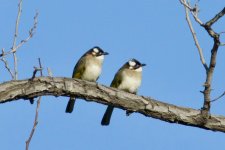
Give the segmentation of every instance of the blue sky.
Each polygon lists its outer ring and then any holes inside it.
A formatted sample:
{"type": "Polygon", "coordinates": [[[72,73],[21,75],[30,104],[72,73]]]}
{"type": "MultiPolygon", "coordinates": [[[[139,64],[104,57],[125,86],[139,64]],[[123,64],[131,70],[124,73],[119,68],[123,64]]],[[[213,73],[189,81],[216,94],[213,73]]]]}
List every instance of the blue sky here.
{"type": "MultiPolygon", "coordinates": [[[[152,97],[159,100],[180,106],[191,107],[197,109],[201,108],[203,103],[203,96],[200,91],[205,80],[205,73],[200,61],[199,56],[186,22],[183,6],[177,1],[162,0],[154,1],[145,0],[141,1],[116,0],[112,1],[95,0],[39,1],[32,1],[24,0],[19,33],[19,41],[27,37],[29,28],[32,26],[34,13],[37,9],[39,14],[37,31],[33,38],[18,51],[19,65],[19,80],[32,77],[33,67],[38,65],[37,57],[40,57],[45,68],[50,67],[55,77],[71,77],[73,67],[82,54],[92,47],[97,45],[109,53],[104,62],[102,74],[98,82],[105,85],[109,85],[115,73],[124,62],[131,58],[135,58],[148,65],[143,69],[143,82],[137,94],[152,97]]],[[[181,125],[171,124],[137,114],[126,117],[124,110],[115,109],[110,126],[102,127],[100,122],[106,106],[100,104],[78,100],[75,107],[75,111],[71,114],[64,113],[68,98],[62,97],[42,97],[39,119],[39,123],[34,136],[30,145],[31,150],[49,149],[60,150],[68,150],[77,149],[88,150],[92,149],[103,150],[127,149],[132,150],[138,149],[147,150],[152,149],[156,150],[167,149],[175,150],[181,149],[185,150],[194,149],[217,149],[225,146],[225,134],[181,125]]],[[[28,101],[21,100],[0,105],[1,135],[1,149],[7,150],[18,149],[25,149],[25,141],[28,137],[33,123],[36,105],[30,105],[28,101]]],[[[13,35],[17,10],[17,0],[0,0],[0,48],[10,49],[12,45],[13,35]]],[[[225,54],[224,47],[220,47],[213,82],[212,98],[221,94],[225,89],[225,54]]],[[[225,6],[225,0],[216,0],[214,1],[200,1],[200,18],[204,22],[210,19],[225,6]]],[[[207,62],[209,61],[212,44],[212,40],[203,29],[194,23],[197,34],[207,62]]],[[[225,115],[225,97],[212,104],[212,114],[225,115]]],[[[225,31],[225,16],[212,27],[218,32],[225,31]]],[[[9,80],[9,76],[1,63],[1,82],[9,80]]],[[[221,41],[225,42],[225,35],[221,35],[221,41]]]]}

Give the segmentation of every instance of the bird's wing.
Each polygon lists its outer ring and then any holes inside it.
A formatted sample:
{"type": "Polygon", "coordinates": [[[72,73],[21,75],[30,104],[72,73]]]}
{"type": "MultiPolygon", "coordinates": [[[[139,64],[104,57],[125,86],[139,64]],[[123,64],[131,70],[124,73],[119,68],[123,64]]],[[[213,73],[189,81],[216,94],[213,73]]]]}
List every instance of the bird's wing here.
{"type": "Polygon", "coordinates": [[[76,78],[81,79],[81,77],[83,74],[85,70],[85,57],[81,57],[80,59],[75,66],[73,71],[72,78],[76,78]]]}
{"type": "Polygon", "coordinates": [[[115,88],[119,87],[120,83],[121,85],[122,77],[122,72],[123,71],[119,70],[114,77],[114,78],[110,86],[115,88]]]}

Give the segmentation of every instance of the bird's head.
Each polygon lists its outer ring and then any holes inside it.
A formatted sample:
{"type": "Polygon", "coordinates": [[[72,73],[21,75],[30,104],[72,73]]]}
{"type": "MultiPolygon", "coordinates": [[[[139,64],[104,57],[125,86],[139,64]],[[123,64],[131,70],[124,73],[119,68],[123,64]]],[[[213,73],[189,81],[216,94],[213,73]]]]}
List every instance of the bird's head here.
{"type": "Polygon", "coordinates": [[[140,63],[138,60],[137,60],[133,58],[134,59],[130,59],[126,64],[126,67],[127,65],[128,69],[133,70],[139,72],[143,71],[142,70],[142,67],[147,65],[145,64],[140,63]]]}

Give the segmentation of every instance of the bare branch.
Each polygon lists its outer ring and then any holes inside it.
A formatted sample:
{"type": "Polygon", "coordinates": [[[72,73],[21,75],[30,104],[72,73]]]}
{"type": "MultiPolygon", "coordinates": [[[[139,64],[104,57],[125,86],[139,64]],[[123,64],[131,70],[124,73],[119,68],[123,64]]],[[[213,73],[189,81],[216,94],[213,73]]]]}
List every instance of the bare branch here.
{"type": "Polygon", "coordinates": [[[158,101],[152,98],[134,95],[114,88],[104,86],[94,82],[90,82],[82,80],[69,78],[60,78],[44,77],[40,77],[33,80],[20,80],[7,82],[0,84],[0,103],[8,102],[19,99],[28,99],[46,95],[61,96],[73,97],[73,96],[84,99],[87,101],[95,102],[107,105],[111,105],[118,108],[142,114],[146,116],[162,120],[167,122],[186,125],[189,126],[193,126],[214,131],[219,131],[225,133],[225,117],[221,116],[211,115],[207,118],[203,117],[200,110],[196,110],[194,109],[181,107],[166,103],[158,101]]]}
{"type": "Polygon", "coordinates": [[[41,95],[38,99],[36,109],[35,117],[33,127],[31,131],[30,135],[26,142],[26,150],[29,150],[29,145],[31,141],[36,128],[38,123],[38,117],[40,105],[41,97],[41,95]]]}
{"type": "Polygon", "coordinates": [[[225,13],[225,8],[224,6],[223,10],[222,10],[217,14],[216,14],[214,18],[213,18],[207,22],[206,23],[207,26],[211,26],[221,18],[225,13]]]}
{"type": "Polygon", "coordinates": [[[198,10],[197,3],[194,8],[191,7],[189,3],[188,4],[186,0],[180,0],[180,3],[185,7],[190,10],[190,11],[192,14],[192,15],[197,23],[198,23],[202,26],[203,25],[202,21],[198,18],[198,10]]]}
{"type": "MultiPolygon", "coordinates": [[[[37,101],[36,111],[35,116],[33,127],[31,131],[30,135],[27,141],[26,142],[26,150],[29,150],[29,146],[32,139],[34,133],[36,129],[38,122],[38,117],[40,105],[41,100],[41,96],[40,95],[37,101]]],[[[40,71],[39,69],[41,76],[43,76],[42,69],[43,71],[41,61],[39,57],[38,59],[39,65],[40,71]]],[[[36,76],[34,75],[33,75],[34,77],[36,76]]],[[[32,99],[33,101],[33,98],[32,99]]]]}
{"type": "MultiPolygon", "coordinates": [[[[12,78],[13,79],[14,79],[14,75],[8,64],[8,62],[5,58],[4,56],[0,59],[3,63],[4,63],[5,67],[10,74],[12,78]]],[[[3,47],[2,52],[4,54],[4,49],[3,47]]]]}
{"type": "Polygon", "coordinates": [[[199,44],[196,34],[193,27],[189,16],[189,12],[188,7],[184,6],[186,15],[186,19],[189,26],[189,28],[192,34],[194,41],[199,53],[200,57],[200,59],[206,71],[208,70],[208,67],[205,61],[205,60],[202,49],[199,44]]]}
{"type": "Polygon", "coordinates": [[[16,81],[18,77],[17,62],[16,49],[14,48],[16,48],[16,43],[18,35],[18,29],[19,25],[20,17],[22,10],[22,0],[19,0],[18,8],[18,12],[16,21],[15,30],[12,49],[13,50],[15,49],[15,52],[14,50],[13,52],[14,64],[14,78],[16,81]]]}
{"type": "Polygon", "coordinates": [[[211,102],[214,102],[218,100],[224,96],[225,94],[225,90],[220,96],[212,100],[211,102]]]}
{"type": "MultiPolygon", "coordinates": [[[[198,11],[198,9],[197,5],[195,5],[195,9],[192,8],[189,3],[188,4],[186,0],[180,0],[181,4],[183,4],[185,8],[186,12],[186,17],[187,15],[187,9],[192,12],[192,14],[196,22],[198,22],[201,26],[205,28],[205,29],[212,38],[213,38],[214,42],[213,47],[211,51],[211,56],[210,60],[209,67],[206,68],[206,80],[204,84],[204,91],[202,92],[204,95],[204,103],[202,109],[202,114],[205,118],[209,117],[210,106],[211,98],[210,96],[211,92],[211,86],[213,74],[216,63],[217,52],[220,45],[221,45],[219,37],[220,37],[220,34],[217,33],[211,28],[212,24],[213,24],[221,18],[225,13],[225,8],[221,11],[213,18],[210,20],[205,24],[203,24],[200,20],[197,15],[198,11]]],[[[195,31],[194,33],[192,29],[191,31],[195,41],[195,31]]],[[[189,23],[188,21],[190,29],[190,20],[189,23]]]]}
{"type": "Polygon", "coordinates": [[[7,52],[3,52],[5,53],[0,54],[0,57],[2,57],[12,53],[15,53],[21,46],[27,42],[32,38],[36,31],[38,20],[38,13],[37,11],[34,17],[34,22],[32,27],[29,31],[29,34],[27,38],[23,40],[21,40],[21,42],[16,46],[9,51],[7,52]]]}
{"type": "Polygon", "coordinates": [[[43,68],[42,68],[41,59],[39,57],[38,60],[40,69],[41,67],[42,69],[40,71],[41,76],[43,76],[43,72],[42,72],[43,68]]]}
{"type": "Polygon", "coordinates": [[[36,73],[39,71],[42,71],[43,69],[44,68],[34,67],[34,69],[33,74],[31,79],[34,79],[36,77],[36,73]]]}
{"type": "Polygon", "coordinates": [[[216,65],[217,52],[220,45],[221,45],[220,38],[220,34],[216,33],[211,27],[212,24],[214,23],[220,18],[224,15],[225,11],[224,9],[220,12],[213,18],[205,24],[203,26],[210,36],[213,38],[214,42],[213,47],[211,51],[211,56],[210,60],[209,69],[208,68],[206,79],[204,93],[204,103],[202,109],[203,110],[207,112],[209,112],[210,108],[210,104],[211,100],[210,96],[211,90],[211,86],[214,70],[214,69],[216,65]]]}

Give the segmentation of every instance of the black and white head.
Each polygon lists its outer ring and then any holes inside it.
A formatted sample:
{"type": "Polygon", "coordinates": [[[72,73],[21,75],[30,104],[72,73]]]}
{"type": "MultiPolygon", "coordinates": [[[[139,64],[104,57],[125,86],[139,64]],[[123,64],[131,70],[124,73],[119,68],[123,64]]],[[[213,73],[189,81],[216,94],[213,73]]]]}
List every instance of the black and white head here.
{"type": "Polygon", "coordinates": [[[132,59],[128,61],[127,64],[129,69],[132,70],[139,72],[142,72],[142,67],[147,65],[145,64],[143,64],[139,62],[139,61],[135,59],[132,59]]]}
{"type": "Polygon", "coordinates": [[[106,55],[110,54],[108,52],[104,52],[100,47],[96,46],[94,47],[87,52],[87,53],[92,55],[92,56],[97,58],[98,59],[103,60],[105,55],[106,55]]]}

